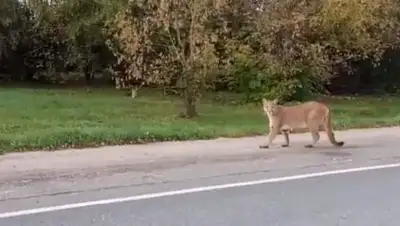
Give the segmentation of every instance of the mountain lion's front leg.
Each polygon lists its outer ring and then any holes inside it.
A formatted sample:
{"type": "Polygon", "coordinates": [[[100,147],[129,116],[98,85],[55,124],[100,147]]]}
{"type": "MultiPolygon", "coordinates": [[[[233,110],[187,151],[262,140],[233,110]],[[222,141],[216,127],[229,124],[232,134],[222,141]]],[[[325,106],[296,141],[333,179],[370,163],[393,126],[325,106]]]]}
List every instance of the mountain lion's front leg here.
{"type": "Polygon", "coordinates": [[[259,148],[269,148],[269,146],[270,146],[277,135],[279,131],[279,127],[272,127],[271,126],[270,131],[268,135],[268,143],[265,145],[260,145],[259,148]]]}
{"type": "Polygon", "coordinates": [[[285,143],[280,146],[285,147],[289,147],[290,140],[289,139],[289,130],[283,129],[285,130],[281,130],[283,137],[284,135],[285,143]]]}

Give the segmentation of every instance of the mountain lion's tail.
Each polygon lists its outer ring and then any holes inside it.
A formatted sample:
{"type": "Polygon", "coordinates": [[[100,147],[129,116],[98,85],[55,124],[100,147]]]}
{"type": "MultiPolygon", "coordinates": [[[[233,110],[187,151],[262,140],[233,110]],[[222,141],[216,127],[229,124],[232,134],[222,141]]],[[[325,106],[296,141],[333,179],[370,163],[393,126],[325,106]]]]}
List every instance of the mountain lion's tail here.
{"type": "Polygon", "coordinates": [[[342,141],[336,141],[335,138],[332,127],[331,116],[331,111],[328,109],[327,113],[325,117],[325,123],[324,127],[330,142],[335,146],[339,147],[344,145],[344,142],[342,141]]]}

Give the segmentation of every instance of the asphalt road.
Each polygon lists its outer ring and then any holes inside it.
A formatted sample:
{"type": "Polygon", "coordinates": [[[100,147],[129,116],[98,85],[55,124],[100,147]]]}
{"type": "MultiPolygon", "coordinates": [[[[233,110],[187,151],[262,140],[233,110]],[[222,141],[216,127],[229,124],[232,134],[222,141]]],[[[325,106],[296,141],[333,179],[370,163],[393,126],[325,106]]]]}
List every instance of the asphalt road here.
{"type": "MultiPolygon", "coordinates": [[[[226,147],[219,155],[207,153],[212,148],[204,149],[206,142],[198,146],[198,152],[193,148],[186,154],[176,152],[158,157],[151,156],[152,161],[157,161],[157,164],[146,163],[145,157],[136,156],[137,163],[131,151],[127,152],[122,159],[129,159],[130,164],[123,160],[117,168],[115,160],[112,165],[97,167],[93,166],[83,169],[63,166],[63,161],[41,154],[42,160],[49,162],[59,162],[51,167],[51,172],[44,169],[45,165],[37,165],[42,171],[33,171],[26,166],[31,159],[27,154],[20,156],[13,155],[0,158],[0,226],[87,226],[91,225],[146,226],[172,226],[187,225],[192,226],[217,225],[242,226],[248,224],[254,226],[276,225],[287,226],[398,226],[400,219],[400,156],[397,147],[400,134],[396,129],[375,130],[366,134],[352,132],[352,143],[342,148],[331,148],[328,143],[311,150],[297,146],[287,149],[278,148],[266,151],[247,147],[255,146],[254,143],[246,144],[248,140],[208,141],[219,147],[226,147]],[[18,166],[7,168],[12,162],[26,168],[17,172],[18,166]],[[389,166],[391,168],[371,169],[369,166],[389,166]],[[345,169],[354,169],[346,173],[345,169]],[[82,204],[87,206],[73,206],[82,204]]],[[[70,158],[64,152],[62,160],[69,161],[71,166],[78,162],[89,164],[102,154],[96,153],[85,162],[82,157],[75,156],[70,158]]],[[[303,142],[302,138],[294,137],[294,143],[303,142]]]]}
{"type": "Polygon", "coordinates": [[[41,225],[52,226],[60,225],[81,226],[91,225],[118,226],[147,225],[174,226],[186,225],[195,226],[213,225],[224,226],[241,226],[245,225],[260,226],[270,225],[295,226],[334,226],[338,225],[355,226],[377,226],[381,225],[390,226],[398,226],[400,219],[400,182],[399,178],[400,168],[392,168],[373,171],[358,172],[274,183],[232,188],[142,200],[104,205],[100,205],[17,217],[0,220],[0,225],[9,226],[37,226],[41,225]]]}

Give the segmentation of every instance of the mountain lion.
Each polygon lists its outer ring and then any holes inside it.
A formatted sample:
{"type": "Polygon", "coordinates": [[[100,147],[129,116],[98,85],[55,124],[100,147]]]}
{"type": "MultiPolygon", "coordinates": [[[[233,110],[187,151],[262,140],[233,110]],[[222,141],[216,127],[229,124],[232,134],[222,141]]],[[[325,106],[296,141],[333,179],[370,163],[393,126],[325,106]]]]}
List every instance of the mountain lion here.
{"type": "Polygon", "coordinates": [[[289,131],[293,131],[295,129],[302,129],[307,128],[312,135],[313,142],[304,146],[307,148],[313,148],[319,139],[319,130],[321,126],[323,126],[331,143],[335,146],[338,147],[345,145],[343,141],[336,141],[332,130],[331,117],[331,112],[327,105],[316,101],[310,101],[299,104],[298,105],[288,106],[279,105],[277,100],[269,100],[263,99],[263,110],[268,116],[270,130],[268,136],[268,143],[265,145],[260,145],[260,148],[269,148],[278,133],[280,132],[284,135],[285,143],[281,147],[289,147],[289,131]]]}

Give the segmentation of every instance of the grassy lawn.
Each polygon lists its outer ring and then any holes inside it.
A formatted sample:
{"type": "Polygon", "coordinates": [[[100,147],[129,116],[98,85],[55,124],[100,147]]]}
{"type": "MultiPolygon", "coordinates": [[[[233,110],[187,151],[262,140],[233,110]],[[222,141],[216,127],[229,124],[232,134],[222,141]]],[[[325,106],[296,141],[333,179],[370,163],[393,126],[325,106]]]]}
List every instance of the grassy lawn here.
{"type": "MultiPolygon", "coordinates": [[[[64,90],[42,90],[7,88],[1,88],[0,93],[0,113],[1,123],[0,152],[6,152],[39,149],[50,149],[128,143],[135,143],[159,140],[172,140],[201,139],[222,136],[239,136],[261,134],[267,133],[267,120],[263,114],[260,105],[235,105],[228,102],[224,103],[214,101],[210,98],[204,98],[199,106],[201,117],[191,120],[176,117],[182,108],[181,100],[171,97],[166,97],[155,91],[140,92],[138,97],[134,100],[118,91],[102,90],[96,90],[92,92],[64,90]]],[[[340,129],[354,127],[369,127],[400,124],[400,98],[355,98],[350,100],[340,99],[330,101],[334,112],[334,119],[335,129],[340,129]]]]}

